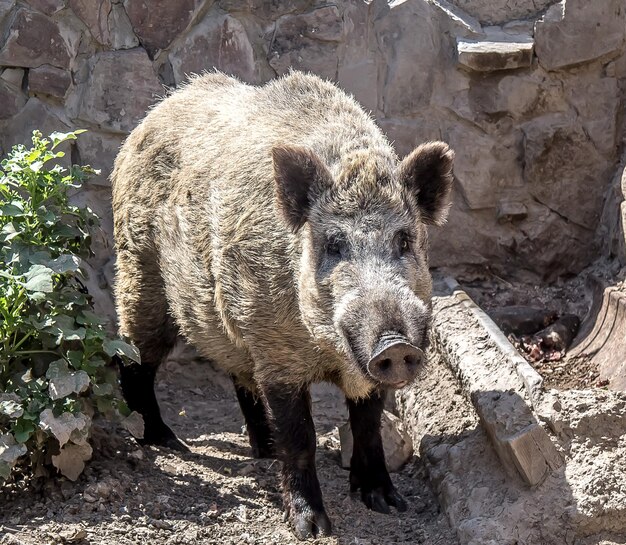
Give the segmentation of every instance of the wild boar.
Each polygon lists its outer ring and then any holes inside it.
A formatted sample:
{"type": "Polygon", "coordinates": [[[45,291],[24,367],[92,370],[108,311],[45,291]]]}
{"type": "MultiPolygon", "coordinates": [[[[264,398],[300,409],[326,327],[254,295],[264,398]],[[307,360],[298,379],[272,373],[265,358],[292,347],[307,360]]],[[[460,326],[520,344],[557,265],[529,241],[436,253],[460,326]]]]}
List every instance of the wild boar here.
{"type": "Polygon", "coordinates": [[[144,415],[146,443],[185,448],[162,419],[154,392],[155,372],[179,335],[232,376],[255,457],[275,456],[281,461],[284,505],[298,538],[330,534],[331,523],[325,511],[314,462],[316,445],[308,386],[319,381],[333,382],[345,393],[355,442],[349,481],[370,509],[382,512],[407,509],[386,470],[379,429],[385,391],[403,387],[414,379],[423,360],[430,316],[431,278],[428,270],[426,225],[443,223],[452,181],[453,152],[442,142],[423,143],[400,163],[389,142],[356,101],[332,84],[312,75],[294,72],[257,88],[217,72],[198,76],[157,105],[127,139],[116,160],[112,176],[114,225],[117,254],[116,298],[121,334],[133,341],[141,352],[142,364],[121,367],[121,386],[130,408],[144,415]]]}

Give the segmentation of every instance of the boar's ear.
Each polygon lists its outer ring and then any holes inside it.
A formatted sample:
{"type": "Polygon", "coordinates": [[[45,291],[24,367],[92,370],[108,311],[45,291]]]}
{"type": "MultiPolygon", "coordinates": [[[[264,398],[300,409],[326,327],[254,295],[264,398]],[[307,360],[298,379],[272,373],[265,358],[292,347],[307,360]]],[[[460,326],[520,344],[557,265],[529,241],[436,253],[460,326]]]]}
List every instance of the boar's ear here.
{"type": "Polygon", "coordinates": [[[304,148],[296,146],[275,146],[272,150],[277,200],[280,211],[289,227],[296,233],[305,223],[312,201],[321,194],[324,190],[332,185],[331,176],[327,168],[314,153],[304,148]]]}
{"type": "Polygon", "coordinates": [[[415,195],[422,214],[422,219],[425,223],[439,225],[443,224],[447,216],[449,206],[448,202],[453,180],[452,167],[454,153],[447,144],[440,142],[429,142],[418,147],[405,158],[398,167],[400,181],[415,195]]]}

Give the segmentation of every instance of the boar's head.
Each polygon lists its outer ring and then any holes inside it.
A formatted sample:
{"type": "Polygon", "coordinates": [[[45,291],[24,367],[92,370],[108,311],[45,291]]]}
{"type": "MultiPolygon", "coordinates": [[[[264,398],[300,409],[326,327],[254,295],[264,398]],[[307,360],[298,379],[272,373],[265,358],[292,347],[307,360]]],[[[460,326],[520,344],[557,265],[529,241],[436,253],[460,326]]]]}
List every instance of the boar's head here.
{"type": "Polygon", "coordinates": [[[452,182],[453,151],[444,143],[432,142],[420,146],[399,163],[387,154],[361,150],[349,153],[331,171],[314,152],[300,147],[285,146],[273,148],[276,193],[279,210],[288,226],[299,237],[301,252],[300,262],[296,271],[300,312],[303,320],[316,342],[341,354],[346,365],[354,367],[373,384],[398,389],[415,378],[427,344],[432,283],[428,268],[426,224],[440,224],[445,221],[452,182]]]}

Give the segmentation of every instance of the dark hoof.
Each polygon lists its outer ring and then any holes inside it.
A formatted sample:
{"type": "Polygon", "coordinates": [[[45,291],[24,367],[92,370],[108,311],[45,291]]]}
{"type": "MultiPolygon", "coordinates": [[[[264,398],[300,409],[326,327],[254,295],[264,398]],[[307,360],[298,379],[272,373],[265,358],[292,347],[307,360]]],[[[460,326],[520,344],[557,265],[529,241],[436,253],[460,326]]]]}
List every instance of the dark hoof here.
{"type": "Polygon", "coordinates": [[[313,511],[307,509],[294,515],[292,521],[296,537],[301,540],[325,536],[329,536],[332,531],[332,526],[330,520],[324,511],[313,511]]]}
{"type": "Polygon", "coordinates": [[[386,514],[390,514],[390,507],[395,507],[398,512],[404,512],[407,510],[407,506],[406,502],[393,486],[390,490],[385,492],[382,487],[377,488],[367,491],[362,490],[361,496],[363,501],[368,508],[374,511],[386,514]]]}
{"type": "Polygon", "coordinates": [[[273,447],[268,445],[260,445],[262,446],[251,445],[253,458],[258,459],[275,459],[276,455],[275,451],[273,447]]]}
{"type": "Polygon", "coordinates": [[[146,432],[143,439],[137,439],[138,443],[142,445],[153,445],[161,447],[165,447],[180,452],[191,452],[189,446],[187,445],[181,440],[167,427],[156,432],[146,432]]]}

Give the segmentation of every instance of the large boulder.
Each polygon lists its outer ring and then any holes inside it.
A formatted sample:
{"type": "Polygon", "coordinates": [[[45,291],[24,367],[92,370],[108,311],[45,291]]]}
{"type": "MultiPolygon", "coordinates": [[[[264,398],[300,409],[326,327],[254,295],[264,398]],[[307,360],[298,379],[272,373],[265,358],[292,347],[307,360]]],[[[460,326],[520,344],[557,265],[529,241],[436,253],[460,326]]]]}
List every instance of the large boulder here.
{"type": "Polygon", "coordinates": [[[151,54],[158,50],[168,47],[175,38],[188,26],[199,3],[198,0],[152,0],[148,3],[144,0],[125,0],[124,5],[134,31],[140,39],[142,44],[151,54]]]}
{"type": "Polygon", "coordinates": [[[535,26],[535,50],[540,64],[548,70],[558,70],[563,68],[588,62],[616,52],[623,47],[626,33],[626,11],[622,0],[604,0],[600,2],[594,2],[587,0],[563,0],[562,2],[551,7],[535,26]]]}
{"type": "Polygon", "coordinates": [[[108,46],[114,49],[127,49],[135,47],[139,44],[137,37],[133,34],[130,22],[122,5],[110,0],[68,0],[71,8],[87,27],[95,40],[102,45],[108,46]]]}
{"type": "Polygon", "coordinates": [[[16,87],[0,78],[0,120],[9,118],[18,113],[24,106],[26,104],[27,98],[22,91],[20,87],[16,87]]]}
{"type": "Polygon", "coordinates": [[[130,50],[110,51],[99,53],[91,60],[89,74],[85,82],[80,85],[79,119],[112,131],[129,132],[135,127],[145,114],[148,108],[164,93],[145,50],[140,47],[130,50]],[[132,82],[132,91],[129,93],[129,82],[132,82]]]}
{"type": "Polygon", "coordinates": [[[338,45],[344,38],[344,29],[343,20],[339,11],[336,6],[324,6],[302,14],[282,16],[276,23],[276,28],[268,56],[270,64],[278,74],[284,74],[291,68],[314,72],[319,75],[331,79],[337,79],[338,45]]]}
{"type": "Polygon", "coordinates": [[[530,192],[535,199],[572,223],[588,229],[596,229],[600,215],[604,196],[611,174],[611,165],[601,156],[583,127],[569,115],[558,114],[539,117],[524,125],[524,176],[530,192]]]}
{"type": "Polygon", "coordinates": [[[48,65],[43,65],[29,71],[28,82],[28,89],[30,94],[41,95],[46,95],[57,98],[63,99],[65,96],[71,84],[71,76],[69,71],[58,68],[48,65]]]}
{"type": "Polygon", "coordinates": [[[430,104],[434,81],[437,71],[432,68],[446,62],[441,55],[441,40],[435,8],[427,2],[399,2],[390,4],[387,11],[380,13],[374,24],[374,28],[381,53],[379,78],[384,88],[379,94],[379,108],[388,117],[409,117],[430,104]]]}
{"type": "Polygon", "coordinates": [[[172,50],[169,57],[177,85],[186,80],[189,74],[198,73],[215,68],[248,82],[254,82],[256,74],[254,52],[245,29],[239,20],[229,15],[217,15],[211,12],[187,34],[183,41],[172,50]]]}
{"type": "Polygon", "coordinates": [[[65,69],[69,67],[70,57],[67,46],[56,23],[44,15],[21,7],[17,12],[8,32],[5,42],[0,48],[0,65],[8,66],[34,68],[46,64],[65,69]]]}

